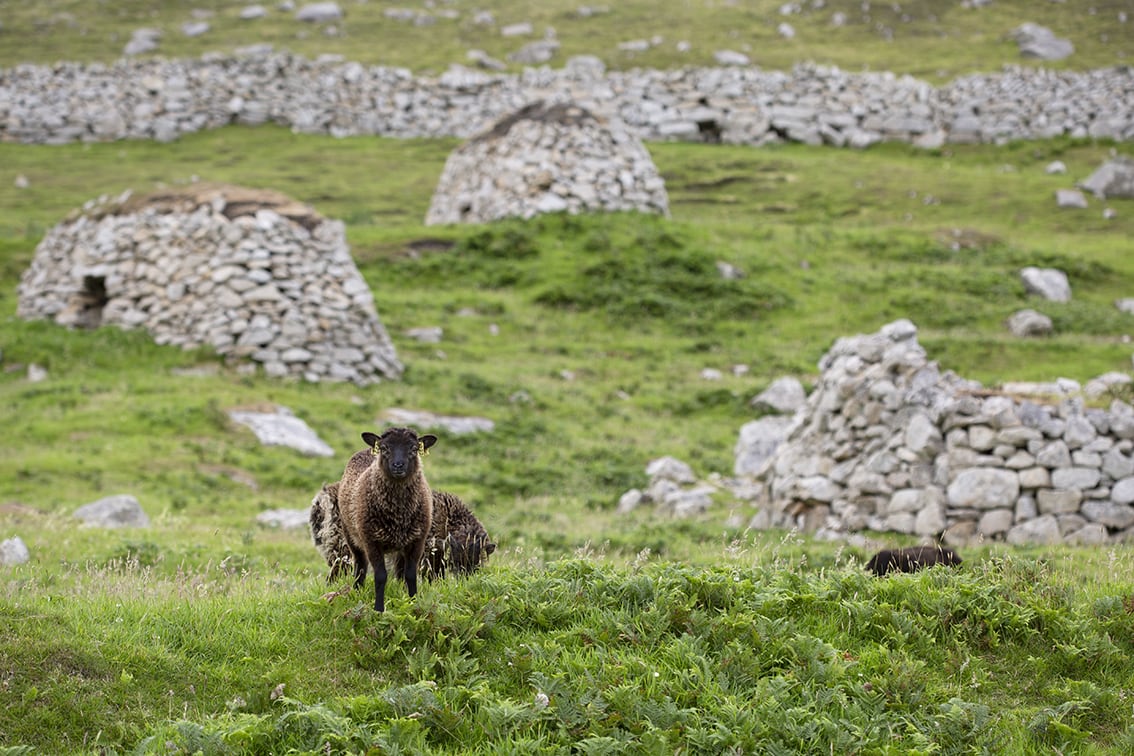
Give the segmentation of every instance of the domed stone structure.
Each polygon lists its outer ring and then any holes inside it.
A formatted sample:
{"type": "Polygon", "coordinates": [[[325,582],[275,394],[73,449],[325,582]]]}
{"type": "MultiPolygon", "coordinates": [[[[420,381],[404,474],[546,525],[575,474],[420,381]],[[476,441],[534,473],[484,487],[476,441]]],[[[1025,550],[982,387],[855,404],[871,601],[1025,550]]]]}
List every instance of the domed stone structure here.
{"type": "Polygon", "coordinates": [[[619,121],[601,119],[578,105],[537,101],[498,121],[494,126],[469,140],[449,155],[425,219],[426,224],[481,223],[508,217],[528,218],[544,212],[633,211],[668,214],[668,199],[663,181],[643,143],[619,121]]]}
{"type": "Polygon", "coordinates": [[[346,244],[342,222],[325,219],[309,207],[277,192],[220,184],[196,183],[135,197],[131,195],[91,202],[46,233],[18,287],[18,316],[27,319],[50,319],[65,326],[91,328],[107,325],[147,329],[158,343],[194,348],[205,346],[233,360],[247,359],[260,364],[269,377],[297,376],[310,381],[350,381],[363,385],[383,379],[398,379],[403,371],[390,338],[378,318],[371,291],[357,269],[346,244]]]}

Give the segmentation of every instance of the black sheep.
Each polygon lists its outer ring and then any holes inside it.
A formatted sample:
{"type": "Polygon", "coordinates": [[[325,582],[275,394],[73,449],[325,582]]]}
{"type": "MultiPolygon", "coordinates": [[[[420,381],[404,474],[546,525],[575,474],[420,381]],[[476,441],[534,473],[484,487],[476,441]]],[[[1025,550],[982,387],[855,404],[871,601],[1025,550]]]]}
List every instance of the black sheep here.
{"type": "Polygon", "coordinates": [[[878,551],[865,566],[878,577],[894,571],[912,573],[924,568],[937,565],[954,566],[961,564],[962,560],[958,554],[950,548],[942,546],[918,546],[878,551]]]}
{"type": "Polygon", "coordinates": [[[405,581],[408,595],[416,596],[418,568],[426,546],[432,522],[432,493],[423,473],[419,457],[438,440],[434,435],[419,435],[410,428],[390,428],[380,436],[367,432],[361,436],[371,449],[355,453],[345,468],[338,490],[338,506],[344,534],[351,553],[354,570],[353,588],[362,588],[369,566],[374,572],[375,593],[374,610],[383,612],[387,572],[385,557],[387,553],[395,555],[404,567],[398,574],[405,581]]]}

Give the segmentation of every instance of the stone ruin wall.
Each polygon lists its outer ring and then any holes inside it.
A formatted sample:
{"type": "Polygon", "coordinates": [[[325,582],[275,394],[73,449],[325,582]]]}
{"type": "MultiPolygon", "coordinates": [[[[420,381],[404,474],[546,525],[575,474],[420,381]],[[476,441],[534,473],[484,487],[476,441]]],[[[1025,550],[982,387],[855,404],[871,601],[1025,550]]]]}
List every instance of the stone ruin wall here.
{"type": "Polygon", "coordinates": [[[645,146],[620,121],[600,119],[575,105],[534,102],[459,146],[447,159],[425,219],[426,225],[461,223],[484,223],[508,217],[529,218],[544,212],[605,212],[634,211],[668,215],[668,197],[663,180],[645,146]]]}
{"type": "Polygon", "coordinates": [[[958,546],[982,540],[1003,540],[1013,544],[1060,543],[1102,544],[1134,540],[1134,407],[1115,398],[1104,409],[1091,406],[1078,395],[1046,400],[998,393],[939,369],[925,354],[909,321],[897,321],[870,335],[839,339],[820,362],[821,378],[754,477],[763,484],[751,526],[796,528],[835,539],[863,530],[912,534],[958,546]]]}
{"type": "Polygon", "coordinates": [[[20,65],[0,71],[0,141],[59,143],[87,140],[148,139],[167,141],[184,134],[231,124],[276,123],[304,133],[406,137],[467,137],[534,100],[571,101],[599,115],[621,119],[642,140],[716,141],[755,145],[786,141],[859,147],[883,140],[912,142],[929,148],[947,143],[988,142],[1065,136],[1134,139],[1134,69],[1125,66],[1081,72],[1011,67],[1000,72],[967,76],[938,87],[916,78],[885,73],[853,73],[805,63],[788,72],[742,67],[607,71],[599,60],[580,55],[561,68],[528,68],[520,74],[491,74],[457,66],[436,78],[416,77],[406,70],[331,59],[310,60],[284,52],[261,51],[235,57],[207,55],[199,59],[124,59],[110,65],[62,63],[51,66],[20,65]]]}
{"type": "Polygon", "coordinates": [[[298,377],[310,381],[351,381],[361,385],[400,377],[403,369],[387,332],[377,317],[372,293],[350,256],[342,222],[328,220],[277,193],[239,188],[193,185],[140,200],[130,197],[94,202],[47,232],[18,286],[18,317],[50,320],[72,327],[117,326],[128,329],[144,327],[158,343],[192,348],[209,347],[230,360],[259,364],[269,377],[298,377]]]}

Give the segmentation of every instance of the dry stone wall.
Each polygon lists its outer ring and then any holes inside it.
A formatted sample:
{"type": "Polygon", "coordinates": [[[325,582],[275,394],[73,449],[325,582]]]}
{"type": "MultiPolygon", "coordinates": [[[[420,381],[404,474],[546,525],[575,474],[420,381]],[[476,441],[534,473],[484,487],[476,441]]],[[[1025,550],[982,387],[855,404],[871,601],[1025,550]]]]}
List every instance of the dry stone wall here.
{"type": "Polygon", "coordinates": [[[745,66],[607,72],[599,59],[579,55],[560,69],[530,68],[517,75],[485,72],[457,66],[438,77],[416,77],[404,69],[363,65],[334,58],[311,60],[283,52],[255,48],[238,57],[205,56],[197,60],[124,59],[111,65],[63,63],[52,66],[21,65],[0,71],[0,141],[47,143],[134,138],[168,141],[184,134],[231,124],[278,123],[304,133],[409,137],[471,136],[493,122],[535,100],[571,101],[599,115],[619,117],[642,140],[719,141],[754,145],[786,141],[856,147],[887,139],[934,146],[950,142],[987,142],[1060,136],[1134,138],[1134,68],[1120,67],[1081,72],[1012,67],[997,73],[966,76],[938,88],[912,77],[883,73],[849,73],[836,68],[805,64],[785,73],[745,66]]]}
{"type": "Polygon", "coordinates": [[[535,102],[501,120],[456,149],[447,159],[425,219],[426,225],[487,222],[507,217],[528,217],[547,212],[633,211],[668,214],[668,199],[663,180],[644,145],[617,120],[600,119],[576,105],[535,102]]]}
{"type": "Polygon", "coordinates": [[[836,538],[867,529],[939,538],[951,545],[964,545],[980,539],[1024,543],[1104,543],[1134,540],[1134,407],[1115,398],[1105,409],[1088,406],[1080,395],[1029,397],[995,392],[939,368],[918,343],[914,324],[897,320],[874,334],[839,339],[821,361],[819,382],[754,476],[763,483],[753,527],[792,527],[836,538]]]}
{"type": "Polygon", "coordinates": [[[92,204],[47,232],[18,287],[18,316],[27,319],[48,319],[72,327],[114,326],[147,329],[158,343],[210,348],[229,358],[259,364],[268,376],[365,383],[401,377],[402,369],[392,343],[377,315],[371,291],[350,256],[342,222],[329,220],[278,193],[229,186],[200,184],[140,198],[127,196],[92,204]]]}

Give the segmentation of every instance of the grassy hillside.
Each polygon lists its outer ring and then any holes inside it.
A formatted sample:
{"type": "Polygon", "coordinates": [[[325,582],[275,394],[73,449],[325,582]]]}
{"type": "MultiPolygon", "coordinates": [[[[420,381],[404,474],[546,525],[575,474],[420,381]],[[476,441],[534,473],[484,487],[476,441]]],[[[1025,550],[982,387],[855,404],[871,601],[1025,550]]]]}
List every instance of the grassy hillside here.
{"type": "MultiPolygon", "coordinates": [[[[867,550],[743,528],[752,511],[726,500],[702,517],[675,522],[648,510],[615,515],[618,495],[645,482],[645,463],[666,453],[688,461],[699,475],[729,474],[739,426],[756,416],[747,401],[779,375],[813,380],[818,359],[836,338],[909,317],[932,359],[984,384],[1130,371],[1134,318],[1115,309],[1114,299],[1134,296],[1134,203],[1092,201],[1089,210],[1056,210],[1053,194],[1132,146],[1069,140],[922,151],[891,144],[864,151],[650,144],[670,194],[672,216],[549,217],[466,228],[426,228],[421,223],[452,140],[327,139],[271,128],[229,128],[163,144],[132,142],[46,146],[0,144],[0,428],[0,540],[19,535],[33,561],[0,571],[0,753],[1129,753],[1134,747],[1134,565],[1129,543],[1094,549],[970,547],[961,569],[874,580],[862,570],[867,550]],[[407,370],[404,380],[368,386],[294,383],[241,374],[209,353],[155,346],[143,332],[75,331],[16,318],[16,287],[45,231],[89,199],[196,178],[277,189],[347,223],[347,239],[407,370]],[[431,483],[463,495],[501,546],[486,569],[470,579],[426,584],[413,602],[394,584],[383,616],[371,612],[372,587],[326,604],[325,568],[305,534],[261,528],[254,517],[268,508],[305,508],[322,482],[332,480],[386,407],[493,418],[494,433],[442,439],[425,461],[431,483]],[[226,411],[271,404],[287,405],[337,451],[330,460],[263,446],[226,411]],[[1025,264],[1067,270],[1074,302],[1042,305],[1057,329],[1050,339],[1014,340],[1002,323],[1029,301],[1017,276],[1025,264]],[[136,495],[154,523],[143,531],[78,528],[70,515],[79,505],[117,492],[136,495]],[[440,345],[412,341],[407,328],[442,325],[440,345]],[[722,280],[718,260],[742,269],[743,279],[722,280]],[[1063,177],[1043,170],[1055,158],[1069,166],[1063,177]],[[46,368],[46,381],[28,380],[31,364],[46,368]]],[[[953,3],[903,3],[911,32],[936,12],[943,33],[919,40],[920,62],[903,67],[911,45],[870,38],[860,4],[828,1],[824,12],[847,11],[850,23],[811,42],[798,15],[793,43],[757,37],[780,21],[777,2],[717,5],[621,3],[584,27],[568,5],[481,3],[503,23],[526,19],[556,26],[566,54],[656,32],[668,40],[646,56],[607,63],[671,65],[671,28],[695,40],[695,55],[743,35],[761,66],[813,59],[926,74],[996,67],[1015,53],[998,29],[1031,19],[1072,38],[1080,52],[1066,65],[1112,65],[1129,37],[1113,31],[1120,4],[996,3],[975,11],[953,3]]],[[[43,3],[4,8],[0,60],[113,59],[134,23],[163,27],[167,55],[204,52],[177,32],[188,5],[43,3]]],[[[366,35],[354,27],[390,5],[348,2],[344,37],[294,36],[274,9],[258,27],[273,44],[426,70],[459,58],[475,38],[442,36],[465,20],[422,29],[381,21],[366,35]]],[[[216,4],[217,16],[234,17],[241,6],[216,4]]],[[[498,39],[475,45],[503,55],[498,39]]]]}
{"type": "Polygon", "coordinates": [[[1103,0],[1065,3],[998,0],[976,9],[956,0],[906,0],[902,2],[744,0],[634,0],[588,4],[570,0],[517,1],[513,0],[450,0],[432,3],[341,0],[342,21],[320,25],[300,22],[273,3],[262,3],[266,16],[251,21],[239,18],[249,3],[209,0],[187,3],[122,0],[93,7],[78,0],[43,0],[33,3],[7,3],[0,32],[0,66],[69,60],[110,62],[120,57],[135,28],[155,29],[162,34],[158,54],[168,57],[197,57],[207,52],[229,52],[261,43],[307,55],[337,54],[362,63],[405,67],[418,72],[438,74],[455,63],[468,65],[467,51],[477,48],[500,60],[552,29],[561,46],[551,65],[561,65],[570,55],[598,55],[610,68],[714,66],[713,52],[726,49],[746,53],[754,65],[772,69],[789,68],[799,61],[813,61],[852,70],[894,71],[939,81],[976,71],[998,70],[1005,64],[1038,65],[1021,57],[1010,32],[1024,22],[1042,24],[1073,43],[1076,53],[1067,60],[1043,65],[1077,70],[1126,64],[1134,54],[1134,0],[1103,0]],[[525,22],[533,26],[531,36],[502,36],[502,27],[525,22]],[[202,36],[185,36],[183,24],[202,21],[210,25],[202,36]],[[652,42],[647,50],[623,50],[619,44],[634,41],[652,42]],[[408,21],[389,17],[386,11],[415,11],[408,21]],[[493,24],[476,24],[478,11],[492,13],[493,24]],[[780,24],[789,23],[795,34],[789,39],[777,32],[780,24]],[[589,16],[580,8],[600,11],[589,16]],[[414,22],[423,15],[433,22],[414,22]]]}
{"type": "Polygon", "coordinates": [[[1053,211],[1053,191],[1071,180],[1042,170],[1055,157],[1081,178],[1110,153],[1111,145],[1062,142],[924,152],[894,145],[857,153],[792,146],[768,150],[683,145],[650,146],[671,193],[673,217],[554,217],[468,228],[424,228],[421,220],[450,143],[322,139],[278,130],[233,128],[162,145],[127,143],[49,147],[0,145],[0,162],[31,185],[0,184],[2,243],[0,421],[13,430],[0,441],[3,536],[20,535],[35,558],[2,574],[4,688],[13,704],[0,717],[0,742],[52,752],[111,750],[234,752],[382,748],[448,752],[626,748],[641,752],[814,750],[820,742],[867,751],[1081,748],[1120,753],[1134,738],[1123,719],[1131,676],[1134,583],[1128,546],[1109,549],[971,549],[963,572],[873,581],[860,571],[866,552],[726,526],[734,503],[692,521],[612,514],[619,494],[643,482],[646,461],[667,453],[689,461],[700,475],[730,472],[736,432],[753,414],[746,401],[779,374],[813,377],[816,361],[835,338],[908,316],[942,365],[983,381],[1088,377],[1130,367],[1129,320],[1112,306],[1134,280],[1124,241],[1134,230],[1129,212],[1053,211]],[[365,388],[280,382],[237,374],[209,354],[157,347],[141,332],[76,332],[15,318],[15,286],[45,229],[94,195],[188,180],[192,176],[279,189],[347,222],[349,242],[408,370],[403,381],[365,388]],[[264,530],[253,519],[264,508],[304,508],[390,405],[491,417],[498,429],[486,436],[443,438],[427,461],[431,481],[468,498],[502,547],[485,573],[470,580],[425,586],[415,604],[393,587],[388,615],[372,617],[366,593],[323,604],[324,569],[305,535],[264,530]],[[307,458],[259,443],[226,420],[225,410],[267,403],[289,406],[340,452],[335,459],[307,458]],[[1069,272],[1076,301],[1043,307],[1057,322],[1058,336],[1032,342],[1009,338],[1001,322],[1027,301],[1016,272],[1025,264],[1058,265],[1069,272]],[[86,501],[122,491],[136,494],[155,522],[142,533],[76,529],[68,514],[86,501]],[[445,327],[441,345],[420,344],[402,334],[422,324],[445,327]],[[413,252],[415,240],[441,237],[456,243],[449,251],[413,252]],[[719,279],[717,259],[746,271],[738,282],[719,279]],[[47,381],[28,382],[28,364],[47,367],[47,381]],[[705,366],[724,371],[721,382],[701,379],[705,366]]]}

